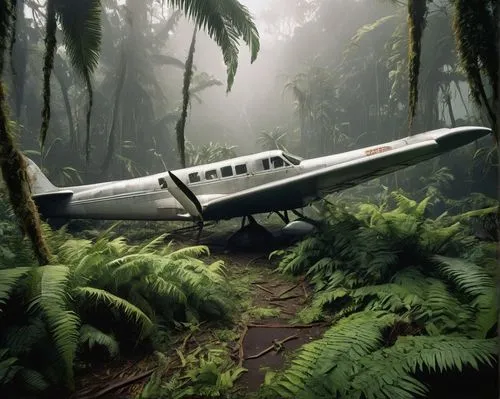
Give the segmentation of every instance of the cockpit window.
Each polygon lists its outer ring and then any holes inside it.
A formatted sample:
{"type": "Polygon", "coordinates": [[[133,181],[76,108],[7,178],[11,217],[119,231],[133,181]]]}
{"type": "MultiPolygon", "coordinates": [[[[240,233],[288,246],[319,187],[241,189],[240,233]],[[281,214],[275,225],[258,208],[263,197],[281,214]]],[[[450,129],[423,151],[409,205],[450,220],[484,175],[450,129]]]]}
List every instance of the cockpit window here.
{"type": "Polygon", "coordinates": [[[217,177],[217,170],[213,169],[215,170],[210,170],[205,173],[205,179],[208,180],[216,179],[217,177]]]}
{"type": "Polygon", "coordinates": [[[262,160],[263,169],[265,170],[269,170],[270,169],[269,158],[268,160],[267,158],[262,160]]]}
{"type": "Polygon", "coordinates": [[[246,164],[235,165],[235,171],[237,175],[246,174],[247,172],[247,168],[246,164]]]}
{"type": "Polygon", "coordinates": [[[167,183],[165,178],[159,178],[158,181],[159,184],[161,189],[167,189],[168,187],[167,183]]]}
{"type": "Polygon", "coordinates": [[[230,166],[226,166],[221,168],[221,176],[224,177],[229,177],[233,175],[232,167],[230,166]]]}
{"type": "Polygon", "coordinates": [[[190,183],[195,183],[201,181],[201,177],[200,177],[198,172],[193,172],[193,173],[188,174],[190,183]]]}
{"type": "Polygon", "coordinates": [[[272,157],[271,160],[271,162],[273,166],[273,168],[280,168],[284,166],[285,165],[284,160],[280,157],[272,157]]]}

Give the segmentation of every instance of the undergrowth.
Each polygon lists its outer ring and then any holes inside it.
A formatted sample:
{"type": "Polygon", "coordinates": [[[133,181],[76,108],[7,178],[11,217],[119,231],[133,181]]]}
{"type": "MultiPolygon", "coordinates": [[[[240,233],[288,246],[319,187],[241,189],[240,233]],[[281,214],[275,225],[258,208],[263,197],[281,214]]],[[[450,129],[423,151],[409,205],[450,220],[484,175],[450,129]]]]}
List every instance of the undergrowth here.
{"type": "Polygon", "coordinates": [[[225,288],[226,282],[223,261],[207,263],[201,259],[208,254],[208,247],[198,246],[176,249],[172,243],[166,244],[164,235],[139,245],[129,245],[122,236],[114,237],[111,228],[92,240],[74,238],[63,230],[53,231],[45,226],[45,233],[54,255],[52,265],[36,267],[29,250],[11,222],[8,210],[4,208],[0,223],[0,271],[0,385],[7,398],[45,391],[49,387],[65,387],[73,390],[75,369],[97,355],[106,358],[114,357],[124,350],[145,345],[161,348],[168,344],[172,335],[184,326],[204,320],[228,320],[231,311],[225,288]]]}
{"type": "Polygon", "coordinates": [[[487,217],[497,212],[496,206],[452,216],[445,213],[433,219],[426,210],[432,197],[416,202],[397,192],[384,195],[379,205],[334,203],[327,204],[323,210],[326,223],[321,230],[288,249],[274,252],[281,257],[279,268],[280,272],[306,276],[314,286],[315,293],[312,301],[298,316],[304,323],[322,319],[331,321],[331,326],[320,340],[304,345],[284,372],[269,374],[261,393],[262,397],[301,398],[409,398],[425,396],[429,388],[419,376],[423,374],[439,374],[447,371],[494,366],[497,347],[495,323],[497,318],[495,295],[496,242],[479,240],[473,233],[471,219],[487,217]]]}

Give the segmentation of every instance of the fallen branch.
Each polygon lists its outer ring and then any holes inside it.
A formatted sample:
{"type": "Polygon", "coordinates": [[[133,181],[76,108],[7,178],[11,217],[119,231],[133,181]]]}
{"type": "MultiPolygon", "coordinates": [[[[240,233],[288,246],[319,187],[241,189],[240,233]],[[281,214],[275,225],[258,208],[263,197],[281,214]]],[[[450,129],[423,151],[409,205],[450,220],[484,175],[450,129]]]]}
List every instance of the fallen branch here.
{"type": "Polygon", "coordinates": [[[258,358],[266,354],[274,349],[279,348],[285,343],[290,340],[299,338],[298,335],[292,335],[280,341],[273,340],[273,344],[267,348],[255,355],[250,356],[245,359],[245,360],[254,359],[258,358]]]}
{"type": "Polygon", "coordinates": [[[252,259],[248,262],[246,266],[249,267],[253,262],[262,258],[264,258],[267,256],[265,255],[261,255],[257,257],[252,259]]]}
{"type": "Polygon", "coordinates": [[[244,328],[244,329],[239,339],[238,344],[239,345],[238,350],[238,359],[239,359],[238,363],[239,367],[241,367],[243,363],[244,357],[244,348],[243,344],[246,334],[248,330],[248,326],[246,324],[244,328]]]}
{"type": "Polygon", "coordinates": [[[97,398],[105,395],[110,392],[121,388],[136,382],[151,375],[157,368],[158,367],[156,367],[152,369],[127,379],[111,385],[103,389],[91,397],[96,398],[97,398]]]}
{"type": "Polygon", "coordinates": [[[303,281],[301,285],[304,295],[304,300],[305,302],[308,298],[308,294],[307,291],[305,287],[305,283],[303,281]]]}
{"type": "Polygon", "coordinates": [[[294,299],[301,297],[300,295],[290,295],[292,296],[282,297],[284,298],[276,297],[270,298],[270,301],[283,301],[287,300],[294,299]]]}
{"type": "Polygon", "coordinates": [[[298,287],[300,283],[297,283],[297,284],[287,289],[278,295],[278,297],[282,297],[285,294],[293,290],[297,287],[298,287]]]}
{"type": "Polygon", "coordinates": [[[274,292],[258,284],[256,284],[256,288],[257,287],[262,290],[266,292],[272,294],[270,295],[274,295],[274,292]]]}
{"type": "Polygon", "coordinates": [[[185,337],[181,346],[180,351],[183,352],[186,348],[188,342],[192,336],[193,332],[191,330],[185,337]]]}
{"type": "Polygon", "coordinates": [[[300,324],[261,324],[249,323],[251,324],[247,324],[248,328],[305,328],[320,327],[328,325],[328,323],[322,323],[300,324]]]}

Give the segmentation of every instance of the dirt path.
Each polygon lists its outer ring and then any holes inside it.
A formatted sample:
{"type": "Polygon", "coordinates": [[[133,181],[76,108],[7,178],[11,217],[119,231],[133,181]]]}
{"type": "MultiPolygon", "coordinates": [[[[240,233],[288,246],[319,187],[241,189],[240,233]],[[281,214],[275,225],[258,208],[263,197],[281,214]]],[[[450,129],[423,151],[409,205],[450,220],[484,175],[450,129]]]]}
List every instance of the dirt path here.
{"type": "MultiPolygon", "coordinates": [[[[322,325],[314,325],[306,326],[298,324],[292,324],[297,314],[303,307],[309,296],[309,289],[302,280],[290,279],[273,272],[274,267],[265,256],[255,260],[250,259],[251,265],[242,269],[234,269],[241,273],[246,271],[255,273],[258,278],[251,282],[251,307],[258,309],[268,309],[274,311],[276,315],[267,316],[265,311],[261,316],[259,312],[251,313],[248,320],[242,320],[243,326],[240,357],[243,367],[247,369],[238,382],[244,392],[256,392],[264,381],[266,372],[282,368],[288,356],[296,349],[302,345],[320,336],[323,331],[322,325]]],[[[248,260],[239,256],[238,263],[248,260]]],[[[234,262],[234,258],[225,261],[234,262]]]]}

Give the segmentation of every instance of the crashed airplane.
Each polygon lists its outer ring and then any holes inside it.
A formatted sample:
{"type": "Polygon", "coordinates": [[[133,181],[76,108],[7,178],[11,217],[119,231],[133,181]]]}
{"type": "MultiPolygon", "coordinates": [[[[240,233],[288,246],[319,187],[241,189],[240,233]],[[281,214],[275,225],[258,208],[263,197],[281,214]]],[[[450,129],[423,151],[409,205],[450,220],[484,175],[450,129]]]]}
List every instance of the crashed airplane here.
{"type": "Polygon", "coordinates": [[[28,159],[28,172],[31,183],[33,197],[44,217],[65,219],[146,220],[191,221],[198,224],[200,231],[205,221],[215,221],[239,217],[250,217],[260,213],[277,212],[288,224],[288,216],[280,213],[301,208],[333,192],[345,189],[369,180],[432,158],[477,140],[491,133],[489,128],[471,126],[430,131],[380,145],[312,159],[303,159],[280,150],[269,151],[213,163],[159,173],[154,175],[126,180],[62,188],[55,187],[32,161],[28,159]]]}

